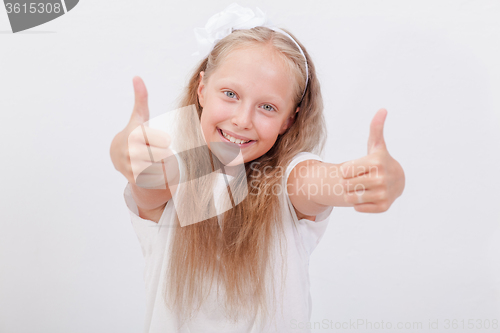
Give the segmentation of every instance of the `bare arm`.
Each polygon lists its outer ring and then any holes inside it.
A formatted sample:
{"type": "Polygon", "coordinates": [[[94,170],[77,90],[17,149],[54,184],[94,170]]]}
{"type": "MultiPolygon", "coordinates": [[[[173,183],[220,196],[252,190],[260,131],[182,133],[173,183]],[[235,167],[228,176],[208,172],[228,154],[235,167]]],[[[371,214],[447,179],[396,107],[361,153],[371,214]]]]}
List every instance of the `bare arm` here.
{"type": "Polygon", "coordinates": [[[387,211],[392,204],[403,192],[405,185],[405,175],[402,167],[388,152],[383,135],[383,127],[387,113],[386,109],[380,109],[373,118],[370,127],[370,133],[368,141],[368,154],[361,158],[340,164],[323,163],[319,161],[311,160],[301,162],[293,169],[287,182],[287,187],[290,199],[296,210],[305,215],[314,216],[324,211],[329,206],[347,206],[352,207],[359,212],[378,213],[387,211]]]}
{"type": "Polygon", "coordinates": [[[297,164],[291,172],[287,181],[287,190],[291,201],[296,210],[304,216],[315,216],[326,210],[329,206],[346,207],[351,207],[354,205],[344,200],[344,189],[342,183],[342,178],[339,174],[339,170],[340,164],[325,163],[317,160],[307,160],[297,164]]]}
{"type": "Polygon", "coordinates": [[[397,197],[402,194],[405,184],[405,176],[401,165],[385,151],[363,157],[357,160],[339,164],[324,163],[316,160],[309,160],[299,163],[292,171],[287,182],[287,188],[290,199],[298,214],[313,217],[326,210],[328,206],[347,207],[354,207],[355,211],[363,212],[378,213],[387,211],[397,197]]]}

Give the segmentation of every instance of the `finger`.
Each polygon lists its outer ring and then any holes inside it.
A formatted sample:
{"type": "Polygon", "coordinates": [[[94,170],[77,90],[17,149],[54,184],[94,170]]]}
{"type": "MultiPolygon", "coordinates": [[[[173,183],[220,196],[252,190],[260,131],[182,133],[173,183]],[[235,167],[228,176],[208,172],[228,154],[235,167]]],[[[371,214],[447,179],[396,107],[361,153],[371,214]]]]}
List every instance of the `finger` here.
{"type": "Polygon", "coordinates": [[[151,146],[161,148],[168,148],[171,143],[171,139],[170,135],[166,132],[161,130],[149,127],[139,125],[130,132],[128,141],[130,145],[131,144],[139,143],[142,144],[148,144],[151,146]]]}
{"type": "Polygon", "coordinates": [[[370,203],[379,204],[387,201],[387,193],[384,191],[378,190],[380,191],[374,190],[366,190],[364,191],[357,191],[351,192],[344,194],[344,198],[346,202],[353,204],[370,203]]]}
{"type": "Polygon", "coordinates": [[[376,188],[380,186],[381,181],[379,177],[376,177],[376,175],[371,173],[367,173],[357,177],[346,179],[341,179],[340,183],[343,187],[345,193],[350,192],[364,190],[371,190],[376,188]]]}
{"type": "Polygon", "coordinates": [[[169,134],[168,133],[158,129],[147,127],[142,128],[145,132],[145,137],[146,137],[148,141],[150,146],[158,147],[159,148],[167,148],[170,146],[171,142],[171,138],[169,134]]]}
{"type": "Polygon", "coordinates": [[[173,154],[172,153],[169,147],[170,143],[170,138],[168,134],[160,130],[150,128],[140,125],[135,128],[129,135],[128,140],[128,148],[131,159],[144,160],[148,160],[152,162],[161,160],[173,154]]]}
{"type": "Polygon", "coordinates": [[[384,124],[387,114],[387,110],[381,108],[375,115],[372,120],[370,126],[370,130],[367,148],[368,148],[368,155],[374,152],[377,150],[386,148],[384,139],[383,134],[383,130],[384,124]]]}
{"type": "Polygon", "coordinates": [[[344,201],[351,204],[356,204],[365,202],[364,196],[367,191],[353,191],[355,192],[344,193],[344,201]]]}
{"type": "Polygon", "coordinates": [[[130,160],[130,172],[136,179],[139,174],[150,175],[167,175],[169,180],[177,176],[179,173],[178,161],[175,155],[170,156],[157,162],[152,163],[148,160],[140,160],[132,158],[130,160]]]}
{"type": "Polygon", "coordinates": [[[374,172],[378,172],[380,167],[379,165],[380,163],[372,156],[368,155],[361,158],[343,163],[340,167],[340,177],[345,179],[349,179],[351,178],[360,176],[367,173],[374,172]]]}
{"type": "Polygon", "coordinates": [[[142,124],[149,120],[148,95],[146,87],[142,79],[138,76],[133,78],[133,82],[135,101],[133,112],[131,117],[130,122],[134,124],[142,124]]]}
{"type": "Polygon", "coordinates": [[[179,180],[179,172],[177,160],[173,157],[172,159],[163,160],[152,164],[144,162],[135,164],[138,169],[134,169],[133,176],[135,181],[138,186],[146,188],[157,188],[166,182],[171,186],[178,184],[179,180]]]}
{"type": "Polygon", "coordinates": [[[131,164],[132,174],[134,179],[137,180],[140,176],[148,178],[148,177],[154,179],[159,178],[163,179],[166,170],[164,170],[163,163],[159,162],[152,163],[143,161],[135,161],[131,164]]]}
{"type": "Polygon", "coordinates": [[[164,165],[161,161],[152,163],[147,161],[134,161],[133,163],[134,169],[134,173],[136,176],[140,174],[149,175],[163,175],[165,170],[164,165]]]}
{"type": "Polygon", "coordinates": [[[384,204],[366,203],[362,203],[364,204],[354,204],[353,208],[357,211],[359,212],[366,213],[380,213],[384,212],[388,210],[388,207],[384,204]]]}
{"type": "Polygon", "coordinates": [[[163,175],[153,175],[141,173],[142,174],[139,174],[135,181],[136,185],[142,188],[151,189],[168,189],[168,183],[163,175]]]}
{"type": "Polygon", "coordinates": [[[174,153],[168,148],[159,148],[151,146],[137,144],[129,148],[129,155],[132,163],[139,162],[143,161],[151,163],[158,162],[169,157],[174,153]]]}

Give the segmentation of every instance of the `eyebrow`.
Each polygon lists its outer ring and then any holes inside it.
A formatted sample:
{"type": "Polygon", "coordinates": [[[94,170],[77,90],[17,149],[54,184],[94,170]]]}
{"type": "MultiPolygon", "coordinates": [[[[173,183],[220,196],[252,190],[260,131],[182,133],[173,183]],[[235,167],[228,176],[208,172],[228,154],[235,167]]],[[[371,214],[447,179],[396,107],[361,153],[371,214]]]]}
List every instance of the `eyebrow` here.
{"type": "MultiPolygon", "coordinates": [[[[264,95],[261,99],[266,100],[268,100],[274,104],[281,110],[285,108],[285,100],[276,96],[277,95],[269,94],[268,95],[264,95]]],[[[218,84],[220,85],[224,85],[235,86],[238,90],[242,90],[242,85],[235,81],[227,79],[221,79],[218,84]]]]}

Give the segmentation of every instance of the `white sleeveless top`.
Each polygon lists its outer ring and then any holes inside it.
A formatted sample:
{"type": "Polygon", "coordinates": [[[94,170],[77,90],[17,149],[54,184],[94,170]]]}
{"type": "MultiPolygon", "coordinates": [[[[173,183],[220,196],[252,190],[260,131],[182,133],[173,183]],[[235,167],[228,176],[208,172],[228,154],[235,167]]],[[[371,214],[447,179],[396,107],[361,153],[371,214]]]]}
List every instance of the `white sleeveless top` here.
{"type": "MultiPolygon", "coordinates": [[[[164,276],[168,261],[167,251],[169,247],[170,226],[174,225],[174,208],[172,200],[168,202],[158,223],[138,217],[138,209],[131,193],[130,184],[127,184],[124,193],[125,202],[129,210],[132,224],[138,238],[145,260],[144,276],[147,302],[144,333],[164,333],[168,332],[191,333],[227,333],[298,332],[311,332],[307,328],[300,330],[298,323],[310,321],[312,307],[309,282],[309,256],[317,245],[325,232],[333,207],[329,207],[323,212],[317,215],[315,221],[304,219],[298,219],[286,191],[281,192],[282,198],[286,203],[282,211],[282,215],[286,242],[286,258],[282,258],[286,267],[286,277],[283,289],[276,289],[282,291],[281,297],[273,320],[262,327],[258,318],[239,322],[234,324],[225,320],[225,316],[214,303],[213,299],[202,306],[195,319],[179,327],[174,316],[164,304],[163,295],[165,280],[164,276]]],[[[318,156],[308,152],[301,152],[295,156],[287,167],[282,184],[285,190],[288,177],[293,168],[299,163],[306,160],[323,160],[318,156]]],[[[281,286],[281,267],[275,267],[275,284],[281,286]]],[[[181,183],[183,178],[181,173],[181,183]]]]}

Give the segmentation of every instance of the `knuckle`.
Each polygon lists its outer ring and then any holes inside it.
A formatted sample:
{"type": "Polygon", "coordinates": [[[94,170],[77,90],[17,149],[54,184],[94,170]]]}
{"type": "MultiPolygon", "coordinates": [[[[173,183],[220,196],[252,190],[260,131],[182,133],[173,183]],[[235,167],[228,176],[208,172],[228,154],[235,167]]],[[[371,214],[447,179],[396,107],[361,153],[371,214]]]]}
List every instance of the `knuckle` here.
{"type": "Polygon", "coordinates": [[[385,202],[387,198],[387,195],[385,191],[381,191],[377,193],[377,197],[378,201],[383,202],[385,202]]]}
{"type": "Polygon", "coordinates": [[[381,159],[378,157],[373,157],[375,158],[371,159],[370,165],[371,167],[380,168],[381,166],[381,159]]]}
{"type": "Polygon", "coordinates": [[[132,140],[139,142],[144,141],[144,134],[143,134],[141,126],[137,126],[130,132],[129,137],[132,140]]]}
{"type": "Polygon", "coordinates": [[[383,170],[383,166],[380,160],[377,159],[376,158],[370,166],[370,173],[377,174],[375,175],[379,175],[383,174],[384,168],[383,170]]]}
{"type": "Polygon", "coordinates": [[[387,183],[383,180],[382,180],[379,186],[380,186],[381,191],[385,193],[387,193],[388,189],[387,183]]]}
{"type": "Polygon", "coordinates": [[[362,194],[366,191],[366,188],[364,184],[359,183],[354,186],[353,185],[353,190],[362,194]]]}
{"type": "Polygon", "coordinates": [[[374,175],[372,179],[373,185],[382,189],[385,189],[386,183],[386,178],[382,175],[378,174],[380,175],[374,175]]]}
{"type": "Polygon", "coordinates": [[[131,131],[128,135],[128,140],[129,144],[132,143],[137,142],[138,140],[138,134],[137,136],[138,132],[135,130],[131,131]]]}
{"type": "Polygon", "coordinates": [[[374,177],[373,181],[374,185],[378,187],[382,187],[384,182],[382,177],[378,176],[379,177],[374,177]]]}

